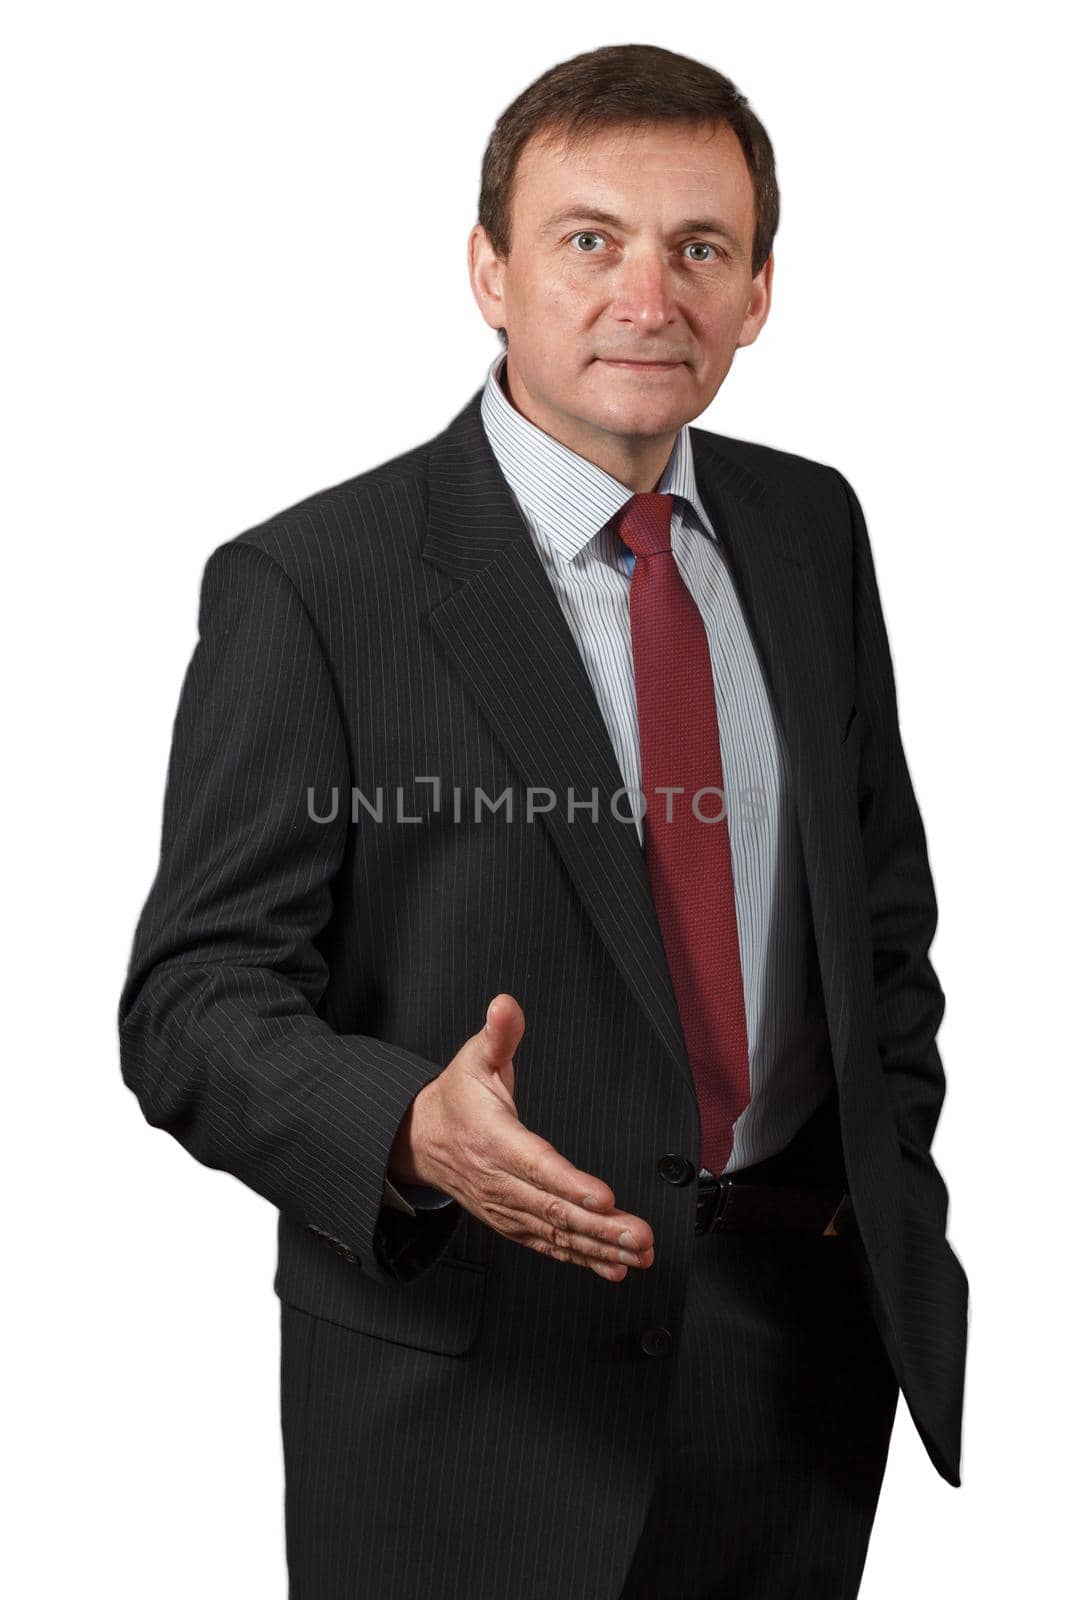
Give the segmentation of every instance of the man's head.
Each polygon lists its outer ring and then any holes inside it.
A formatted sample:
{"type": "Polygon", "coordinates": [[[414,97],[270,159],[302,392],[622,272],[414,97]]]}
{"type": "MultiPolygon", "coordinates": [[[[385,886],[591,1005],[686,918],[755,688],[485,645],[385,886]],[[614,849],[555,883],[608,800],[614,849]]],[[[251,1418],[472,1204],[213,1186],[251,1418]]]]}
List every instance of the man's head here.
{"type": "Polygon", "coordinates": [[[544,74],[501,115],[484,156],[478,221],[469,238],[470,281],[484,318],[502,333],[508,353],[507,378],[511,399],[535,424],[621,478],[620,466],[662,465],[678,427],[706,410],[727,374],[736,348],[754,341],[768,313],[779,202],[773,152],[765,131],[731,81],[706,66],[657,47],[625,44],[580,55],[544,74]]]}

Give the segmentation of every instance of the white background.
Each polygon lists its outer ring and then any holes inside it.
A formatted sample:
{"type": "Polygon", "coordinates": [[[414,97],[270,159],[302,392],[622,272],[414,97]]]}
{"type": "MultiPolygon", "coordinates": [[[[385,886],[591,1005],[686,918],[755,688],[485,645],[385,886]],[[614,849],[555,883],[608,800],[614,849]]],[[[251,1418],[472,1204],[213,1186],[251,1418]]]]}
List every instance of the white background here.
{"type": "Polygon", "coordinates": [[[901,721],[942,911],[932,958],[949,1001],[939,1040],[950,1087],[934,1150],[953,1194],[948,1233],[972,1281],[962,1490],[935,1475],[902,1401],[862,1594],[1049,1595],[1060,1565],[1062,1390],[1059,1377],[1063,1091],[1059,697],[1053,693],[1063,634],[1061,587],[1062,145],[1054,115],[1060,64],[1037,5],[693,5],[532,8],[536,29],[496,8],[215,4],[36,6],[7,34],[3,63],[5,456],[8,862],[5,1057],[7,1524],[0,1580],[12,1596],[285,1596],[274,1210],[228,1175],[201,1168],[167,1135],[148,1127],[120,1077],[114,1016],[135,922],[155,868],[171,721],[195,633],[199,574],[214,547],[286,505],[407,449],[442,429],[480,385],[498,344],[476,310],[464,267],[483,150],[496,116],[551,63],[604,43],[653,42],[702,58],[736,80],[773,137],[783,198],[771,318],[755,346],[742,351],[703,425],[834,463],[856,487],[868,520],[896,664],[901,721]]]}

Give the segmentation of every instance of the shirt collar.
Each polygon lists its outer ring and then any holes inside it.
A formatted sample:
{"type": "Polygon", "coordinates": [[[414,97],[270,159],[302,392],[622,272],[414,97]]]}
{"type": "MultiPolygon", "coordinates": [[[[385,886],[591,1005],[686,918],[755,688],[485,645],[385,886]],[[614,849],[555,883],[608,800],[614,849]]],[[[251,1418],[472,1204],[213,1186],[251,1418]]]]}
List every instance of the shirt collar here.
{"type": "MultiPolygon", "coordinates": [[[[631,489],[536,426],[513,406],[499,382],[507,354],[506,350],[495,357],[488,371],[481,402],[481,417],[485,432],[503,473],[524,512],[529,513],[563,559],[571,561],[633,495],[631,489]]],[[[692,508],[703,531],[715,541],[717,537],[697,491],[689,427],[683,424],[677,434],[666,466],[655,491],[679,496],[692,508]]]]}

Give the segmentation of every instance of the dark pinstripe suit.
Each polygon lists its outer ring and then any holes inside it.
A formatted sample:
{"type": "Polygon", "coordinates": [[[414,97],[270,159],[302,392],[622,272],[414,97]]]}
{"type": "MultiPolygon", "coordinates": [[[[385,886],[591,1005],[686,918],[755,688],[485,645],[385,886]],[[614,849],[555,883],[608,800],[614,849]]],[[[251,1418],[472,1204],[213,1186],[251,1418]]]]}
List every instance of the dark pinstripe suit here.
{"type": "MultiPolygon", "coordinates": [[[[357,478],[315,495],[215,550],[204,571],[198,643],[182,689],[167,785],[160,868],[139,924],[120,1008],[121,1069],[151,1123],[168,1129],[199,1161],[231,1172],[280,1209],[277,1290],[284,1304],[282,1375],[292,1593],[302,1595],[581,1597],[616,1600],[650,1499],[695,1249],[739,1247],[693,1236],[694,1189],[663,1180],[660,1157],[699,1150],[698,1112],[669,977],[634,829],[564,806],[525,822],[524,786],[611,796],[623,781],[576,646],[484,435],[477,393],[439,437],[357,478]],[[520,998],[528,1024],[515,1061],[519,1117],[653,1226],[657,1261],[618,1285],[508,1242],[457,1206],[412,1218],[381,1203],[392,1137],[411,1099],[482,1023],[488,998],[504,989],[520,998]],[[352,788],[372,800],[382,786],[384,819],[349,825],[352,788]],[[472,816],[475,788],[493,797],[512,786],[517,810],[472,816]],[[647,1329],[670,1331],[665,1357],[641,1346],[647,1329]]],[[[833,1120],[867,1256],[871,1321],[937,1471],[958,1485],[968,1282],[945,1237],[947,1192],[929,1151],[945,1089],[935,1038],[945,1002],[927,956],[937,914],[920,819],[900,744],[891,663],[862,512],[837,471],[796,456],[693,429],[700,493],[722,535],[789,745],[836,1080],[833,1120]]]]}

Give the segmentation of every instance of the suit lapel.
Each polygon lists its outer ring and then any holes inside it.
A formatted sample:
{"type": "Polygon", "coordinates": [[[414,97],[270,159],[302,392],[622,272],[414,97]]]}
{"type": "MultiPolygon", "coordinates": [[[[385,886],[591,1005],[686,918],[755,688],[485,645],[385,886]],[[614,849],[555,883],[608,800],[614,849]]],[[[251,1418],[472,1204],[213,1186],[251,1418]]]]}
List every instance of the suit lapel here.
{"type": "Polygon", "coordinates": [[[429,521],[422,558],[461,582],[430,613],[431,627],[526,784],[556,795],[555,807],[540,816],[600,936],[660,1038],[688,1080],[689,1070],[682,1029],[645,872],[644,858],[633,822],[614,820],[608,803],[625,784],[591,684],[569,627],[480,422],[480,391],[447,429],[431,456],[429,521]],[[567,816],[568,790],[577,804],[598,795],[601,816],[575,806],[573,822],[567,816]]]}
{"type": "MultiPolygon", "coordinates": [[[[632,822],[614,820],[608,803],[624,781],[579,650],[481,424],[479,391],[438,438],[429,461],[429,514],[422,558],[457,583],[430,613],[431,628],[528,787],[555,796],[555,805],[540,816],[602,940],[688,1084],[692,1076],[638,836],[632,822]],[[598,795],[600,818],[577,805],[598,795]],[[568,821],[568,792],[577,804],[568,821]]],[[[835,727],[823,652],[813,649],[809,629],[818,611],[812,571],[797,527],[757,477],[715,448],[712,436],[692,430],[699,491],[720,535],[780,718],[795,776],[798,814],[824,979],[833,978],[831,844],[826,825],[826,772],[833,772],[835,727]]],[[[848,1030],[841,997],[835,990],[836,1028],[848,1030]]]]}
{"type": "Polygon", "coordinates": [[[715,435],[692,429],[694,461],[700,494],[723,544],[734,582],[781,726],[794,782],[795,804],[835,1068],[839,1080],[844,1074],[852,1028],[852,950],[841,938],[851,912],[843,878],[841,841],[847,824],[845,788],[838,780],[841,728],[831,672],[831,654],[811,551],[819,532],[816,509],[803,503],[787,505],[767,484],[718,448],[715,435]]]}

